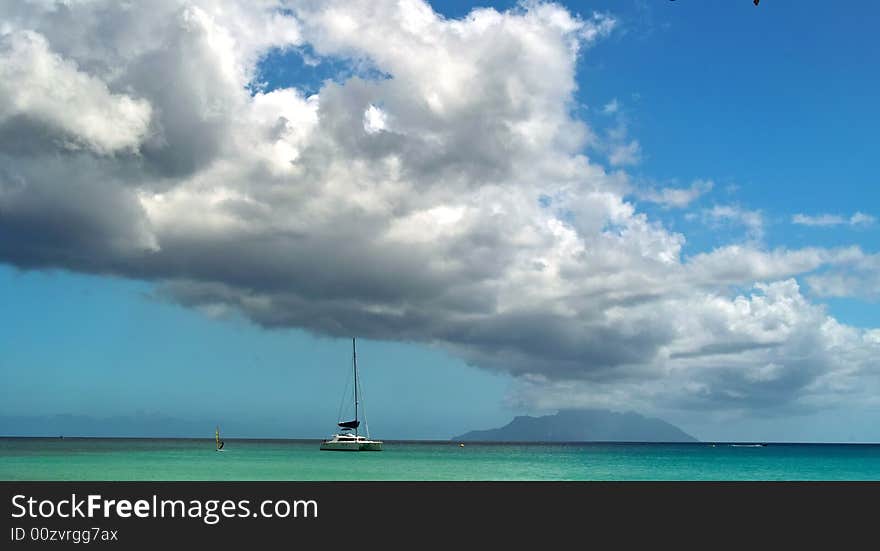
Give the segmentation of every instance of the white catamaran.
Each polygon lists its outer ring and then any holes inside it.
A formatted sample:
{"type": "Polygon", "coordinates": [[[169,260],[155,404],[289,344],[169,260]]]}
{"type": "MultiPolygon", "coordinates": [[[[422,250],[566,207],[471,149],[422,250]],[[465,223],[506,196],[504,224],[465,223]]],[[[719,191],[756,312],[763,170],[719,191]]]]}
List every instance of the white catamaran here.
{"type": "Polygon", "coordinates": [[[349,421],[339,421],[337,424],[340,430],[330,439],[322,442],[320,449],[327,451],[382,451],[383,441],[373,440],[369,438],[369,429],[364,412],[364,417],[366,432],[366,437],[359,434],[360,421],[358,417],[360,398],[358,386],[358,374],[356,350],[356,342],[353,337],[352,342],[354,381],[354,419],[349,421]]]}

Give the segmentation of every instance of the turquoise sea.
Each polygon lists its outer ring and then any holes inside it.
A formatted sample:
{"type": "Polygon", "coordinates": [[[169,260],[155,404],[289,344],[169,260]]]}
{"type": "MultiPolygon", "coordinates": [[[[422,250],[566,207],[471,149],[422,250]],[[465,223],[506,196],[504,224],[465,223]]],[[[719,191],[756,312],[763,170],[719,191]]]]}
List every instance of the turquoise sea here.
{"type": "Polygon", "coordinates": [[[312,481],[351,480],[811,480],[880,480],[880,445],[858,444],[771,444],[761,447],[744,447],[721,443],[653,444],[595,443],[573,444],[467,444],[461,448],[457,442],[387,442],[382,453],[319,452],[319,441],[287,440],[226,440],[226,450],[215,452],[213,439],[0,438],[0,480],[289,480],[312,481]]]}

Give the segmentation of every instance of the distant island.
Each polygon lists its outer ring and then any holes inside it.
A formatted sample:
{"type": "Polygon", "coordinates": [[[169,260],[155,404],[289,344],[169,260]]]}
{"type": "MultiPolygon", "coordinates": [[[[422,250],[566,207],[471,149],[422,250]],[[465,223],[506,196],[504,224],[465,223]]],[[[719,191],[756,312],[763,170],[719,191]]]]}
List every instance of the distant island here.
{"type": "Polygon", "coordinates": [[[453,440],[465,441],[529,442],[534,441],[557,442],[697,442],[698,440],[670,423],[656,418],[649,418],[633,412],[619,413],[605,410],[585,409],[583,410],[561,410],[557,414],[538,417],[524,416],[515,417],[507,426],[494,429],[471,431],[453,438],[453,440]]]}

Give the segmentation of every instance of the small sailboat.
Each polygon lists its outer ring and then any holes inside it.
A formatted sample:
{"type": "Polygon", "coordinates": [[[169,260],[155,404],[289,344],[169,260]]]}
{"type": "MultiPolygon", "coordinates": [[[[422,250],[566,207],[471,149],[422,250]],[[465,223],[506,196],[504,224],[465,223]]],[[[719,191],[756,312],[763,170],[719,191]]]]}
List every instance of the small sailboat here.
{"type": "Polygon", "coordinates": [[[221,441],[219,427],[218,425],[215,430],[215,439],[216,451],[219,452],[223,451],[224,445],[224,443],[222,439],[221,441]]]}
{"type": "Polygon", "coordinates": [[[382,451],[384,442],[377,440],[372,440],[369,435],[369,429],[364,411],[364,417],[366,432],[366,437],[359,434],[360,421],[358,417],[360,400],[358,382],[358,373],[356,349],[356,339],[352,338],[352,356],[354,376],[354,419],[347,421],[340,420],[337,424],[339,431],[330,438],[321,443],[320,450],[329,451],[382,451]]]}

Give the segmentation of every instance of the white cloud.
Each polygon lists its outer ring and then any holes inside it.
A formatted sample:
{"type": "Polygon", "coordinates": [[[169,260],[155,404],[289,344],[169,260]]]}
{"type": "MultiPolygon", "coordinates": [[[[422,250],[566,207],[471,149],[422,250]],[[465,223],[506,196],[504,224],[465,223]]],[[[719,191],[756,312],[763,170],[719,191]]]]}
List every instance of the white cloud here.
{"type": "Polygon", "coordinates": [[[760,211],[747,209],[741,207],[737,205],[716,205],[711,208],[702,210],[700,216],[703,222],[715,228],[732,225],[744,227],[749,238],[755,240],[759,240],[763,238],[764,234],[764,220],[763,215],[760,211]]]}
{"type": "Polygon", "coordinates": [[[642,157],[641,145],[638,140],[632,139],[628,136],[628,118],[624,112],[621,104],[616,98],[602,107],[602,114],[614,116],[615,124],[605,132],[605,140],[591,143],[594,148],[607,155],[608,161],[612,167],[624,167],[640,164],[642,157]]]}
{"type": "Polygon", "coordinates": [[[705,282],[711,284],[735,285],[740,286],[756,281],[788,279],[795,275],[812,272],[824,266],[845,264],[864,255],[858,248],[825,249],[821,248],[806,248],[793,250],[777,249],[770,251],[761,250],[752,246],[735,244],[715,249],[710,252],[696,254],[687,261],[694,283],[705,282]]]}
{"type": "Polygon", "coordinates": [[[712,181],[697,180],[686,188],[677,188],[669,187],[665,188],[640,190],[636,192],[636,196],[640,199],[661,205],[667,208],[684,208],[697,199],[712,190],[714,185],[712,181]]]}
{"type": "Polygon", "coordinates": [[[107,154],[122,150],[136,151],[147,134],[151,117],[151,105],[143,99],[120,93],[112,93],[101,79],[80,71],[76,63],[53,52],[43,35],[29,30],[18,30],[0,36],[0,97],[4,98],[0,103],[0,135],[16,134],[7,138],[21,141],[36,140],[42,135],[51,141],[47,146],[54,144],[66,149],[88,148],[100,154],[107,154]]]}
{"type": "Polygon", "coordinates": [[[860,212],[856,212],[848,218],[840,215],[824,214],[813,216],[798,214],[793,215],[792,220],[792,224],[820,227],[826,227],[843,225],[856,226],[867,226],[876,223],[876,217],[860,212]]]}
{"type": "Polygon", "coordinates": [[[628,377],[591,381],[561,381],[540,377],[520,378],[516,396],[518,402],[540,408],[577,407],[597,407],[650,409],[660,403],[671,409],[704,409],[711,414],[771,408],[805,411],[828,407],[837,396],[846,396],[851,403],[870,402],[876,380],[873,356],[880,348],[867,333],[840,324],[804,298],[793,279],[758,285],[750,295],[740,295],[731,299],[714,294],[696,295],[686,300],[672,303],[660,313],[674,329],[674,336],[650,365],[632,370],[628,377]]]}
{"type": "Polygon", "coordinates": [[[373,134],[387,129],[387,114],[379,108],[371,104],[364,113],[364,129],[368,134],[373,134]]]}
{"type": "Polygon", "coordinates": [[[849,224],[854,226],[865,225],[871,225],[876,222],[876,218],[873,216],[865,214],[860,212],[856,212],[851,216],[849,220],[849,224]]]}
{"type": "Polygon", "coordinates": [[[614,144],[611,148],[609,155],[609,161],[611,165],[616,167],[621,166],[628,166],[638,164],[641,160],[641,146],[637,140],[633,140],[624,143],[614,144]]]}
{"type": "MultiPolygon", "coordinates": [[[[726,204],[702,212],[707,224],[745,226],[747,241],[681,259],[685,236],[668,230],[624,198],[632,190],[626,173],[608,171],[582,154],[594,132],[571,112],[578,56],[615,26],[602,14],[581,18],[554,4],[529,3],[507,12],[479,8],[460,20],[444,18],[420,1],[274,3],[194,1],[125,4],[97,1],[86,3],[0,5],[0,17],[12,26],[2,39],[27,33],[46,38],[35,59],[50,59],[59,88],[82,92],[86,122],[55,111],[55,101],[21,112],[64,133],[67,142],[39,141],[27,150],[0,140],[0,260],[25,268],[60,267],[157,281],[164,296],[215,315],[238,311],[265,327],[300,327],[318,333],[438,344],[485,368],[506,371],[524,382],[523,400],[557,403],[598,401],[726,408],[812,407],[841,395],[862,396],[872,389],[872,333],[839,324],[805,298],[794,278],[843,266],[866,254],[854,249],[765,250],[759,243],[764,221],[760,212],[726,204]],[[321,58],[341,57],[388,77],[348,76],[326,81],[315,96],[292,87],[249,94],[259,58],[269,51],[307,45],[321,58]],[[108,121],[126,100],[149,107],[149,117],[108,121]],[[123,133],[109,134],[108,124],[122,124],[123,133]],[[72,151],[66,143],[89,144],[72,151]]],[[[640,149],[623,124],[597,144],[615,166],[636,162],[640,149]]],[[[691,188],[656,191],[656,201],[684,207],[709,188],[697,182],[691,188]]],[[[19,109],[17,95],[0,95],[0,114],[19,109]]]]}
{"type": "Polygon", "coordinates": [[[808,276],[806,280],[812,291],[821,297],[837,297],[860,298],[874,301],[880,298],[880,254],[861,254],[853,255],[844,262],[836,263],[826,271],[808,276]]]}
{"type": "Polygon", "coordinates": [[[617,113],[620,108],[620,104],[616,98],[610,101],[603,106],[602,110],[603,114],[609,115],[617,113]]]}

